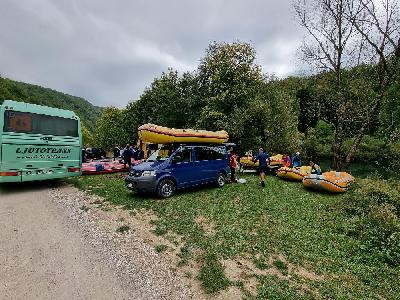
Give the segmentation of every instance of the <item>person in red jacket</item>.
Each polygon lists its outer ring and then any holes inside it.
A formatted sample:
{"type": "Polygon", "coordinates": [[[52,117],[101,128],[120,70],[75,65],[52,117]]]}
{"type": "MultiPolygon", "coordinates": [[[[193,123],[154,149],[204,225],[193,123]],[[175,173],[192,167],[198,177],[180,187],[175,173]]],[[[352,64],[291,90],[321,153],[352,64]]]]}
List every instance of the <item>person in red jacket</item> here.
{"type": "Polygon", "coordinates": [[[291,165],[291,158],[288,154],[284,154],[282,159],[283,161],[283,166],[286,167],[290,167],[291,165]]]}
{"type": "Polygon", "coordinates": [[[231,174],[231,182],[237,182],[235,177],[235,173],[237,164],[237,156],[234,152],[233,149],[230,150],[229,163],[231,174]]]}

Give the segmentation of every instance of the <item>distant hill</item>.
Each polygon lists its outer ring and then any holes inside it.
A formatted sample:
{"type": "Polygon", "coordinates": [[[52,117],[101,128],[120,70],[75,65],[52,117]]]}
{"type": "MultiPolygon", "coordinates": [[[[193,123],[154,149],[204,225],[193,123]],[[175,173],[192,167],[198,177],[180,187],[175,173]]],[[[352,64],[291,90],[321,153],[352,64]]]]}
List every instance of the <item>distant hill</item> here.
{"type": "Polygon", "coordinates": [[[42,105],[63,109],[72,110],[77,114],[88,129],[92,132],[94,131],[95,123],[100,115],[102,108],[97,106],[95,106],[83,98],[73,96],[47,88],[36,85],[16,81],[6,78],[0,78],[0,104],[6,99],[42,105]]]}

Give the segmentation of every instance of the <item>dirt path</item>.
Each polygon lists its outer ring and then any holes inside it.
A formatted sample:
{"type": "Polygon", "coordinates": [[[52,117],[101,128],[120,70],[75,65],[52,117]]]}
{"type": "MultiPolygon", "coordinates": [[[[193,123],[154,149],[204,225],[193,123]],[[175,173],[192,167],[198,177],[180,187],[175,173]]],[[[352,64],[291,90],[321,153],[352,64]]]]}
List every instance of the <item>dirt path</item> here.
{"type": "MultiPolygon", "coordinates": [[[[63,211],[51,198],[49,189],[54,187],[54,183],[40,183],[36,184],[0,186],[0,294],[2,299],[184,299],[193,298],[191,292],[165,268],[163,264],[158,262],[152,263],[154,270],[150,270],[145,266],[124,266],[122,273],[119,264],[109,260],[109,256],[102,254],[101,244],[97,247],[90,243],[85,235],[66,215],[63,211]],[[153,278],[151,271],[157,273],[153,278]]],[[[138,260],[156,259],[135,244],[138,260]]]]}

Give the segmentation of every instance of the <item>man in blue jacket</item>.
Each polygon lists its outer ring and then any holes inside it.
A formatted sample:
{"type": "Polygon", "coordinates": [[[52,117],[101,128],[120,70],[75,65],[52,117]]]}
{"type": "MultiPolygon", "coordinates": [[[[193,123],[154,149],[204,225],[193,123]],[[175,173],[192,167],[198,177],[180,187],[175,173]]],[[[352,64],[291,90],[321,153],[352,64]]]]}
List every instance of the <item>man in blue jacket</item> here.
{"type": "Polygon", "coordinates": [[[127,144],[124,150],[123,154],[124,168],[126,168],[127,163],[130,171],[131,168],[131,159],[133,156],[133,154],[130,148],[129,144],[127,144]]]}
{"type": "Polygon", "coordinates": [[[255,159],[255,163],[257,160],[259,163],[259,173],[261,181],[261,185],[264,189],[265,185],[265,174],[267,171],[267,164],[269,161],[269,157],[268,153],[265,152],[263,148],[259,148],[259,153],[255,159]]]}

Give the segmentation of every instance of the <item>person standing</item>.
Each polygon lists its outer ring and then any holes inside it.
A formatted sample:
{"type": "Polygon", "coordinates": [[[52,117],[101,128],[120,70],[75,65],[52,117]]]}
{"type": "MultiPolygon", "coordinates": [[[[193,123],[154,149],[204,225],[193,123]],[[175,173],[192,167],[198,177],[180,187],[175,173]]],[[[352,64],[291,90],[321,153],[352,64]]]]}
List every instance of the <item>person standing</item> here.
{"type": "Polygon", "coordinates": [[[82,163],[86,163],[87,159],[87,152],[85,147],[83,148],[82,149],[82,163]]]}
{"type": "Polygon", "coordinates": [[[131,162],[132,154],[129,144],[127,144],[124,150],[123,154],[124,168],[126,168],[126,164],[128,164],[129,168],[130,171],[132,163],[131,162]]]}
{"type": "Polygon", "coordinates": [[[139,150],[137,146],[134,146],[133,149],[134,150],[133,159],[135,161],[139,160],[138,159],[139,150]]]}
{"type": "Polygon", "coordinates": [[[237,165],[237,157],[233,150],[233,149],[230,150],[229,163],[231,174],[231,181],[232,183],[237,182],[235,176],[236,169],[237,165]]]}
{"type": "Polygon", "coordinates": [[[118,158],[120,155],[120,150],[118,146],[116,144],[113,150],[113,159],[115,162],[116,158],[118,158]]]}
{"type": "Polygon", "coordinates": [[[297,168],[301,166],[301,161],[300,152],[296,152],[294,156],[292,158],[292,164],[294,168],[297,168]]]}
{"type": "Polygon", "coordinates": [[[130,146],[131,156],[131,163],[134,164],[135,158],[134,160],[135,154],[135,147],[132,143],[130,146]]]}
{"type": "Polygon", "coordinates": [[[261,185],[264,189],[265,185],[265,175],[267,171],[267,164],[269,161],[269,157],[268,153],[266,153],[262,147],[260,149],[259,147],[259,152],[257,156],[254,161],[256,162],[257,160],[259,163],[259,174],[261,182],[261,185]]]}
{"type": "Polygon", "coordinates": [[[282,160],[283,162],[283,166],[286,167],[290,167],[291,165],[291,159],[289,155],[288,154],[284,154],[282,160]]]}

